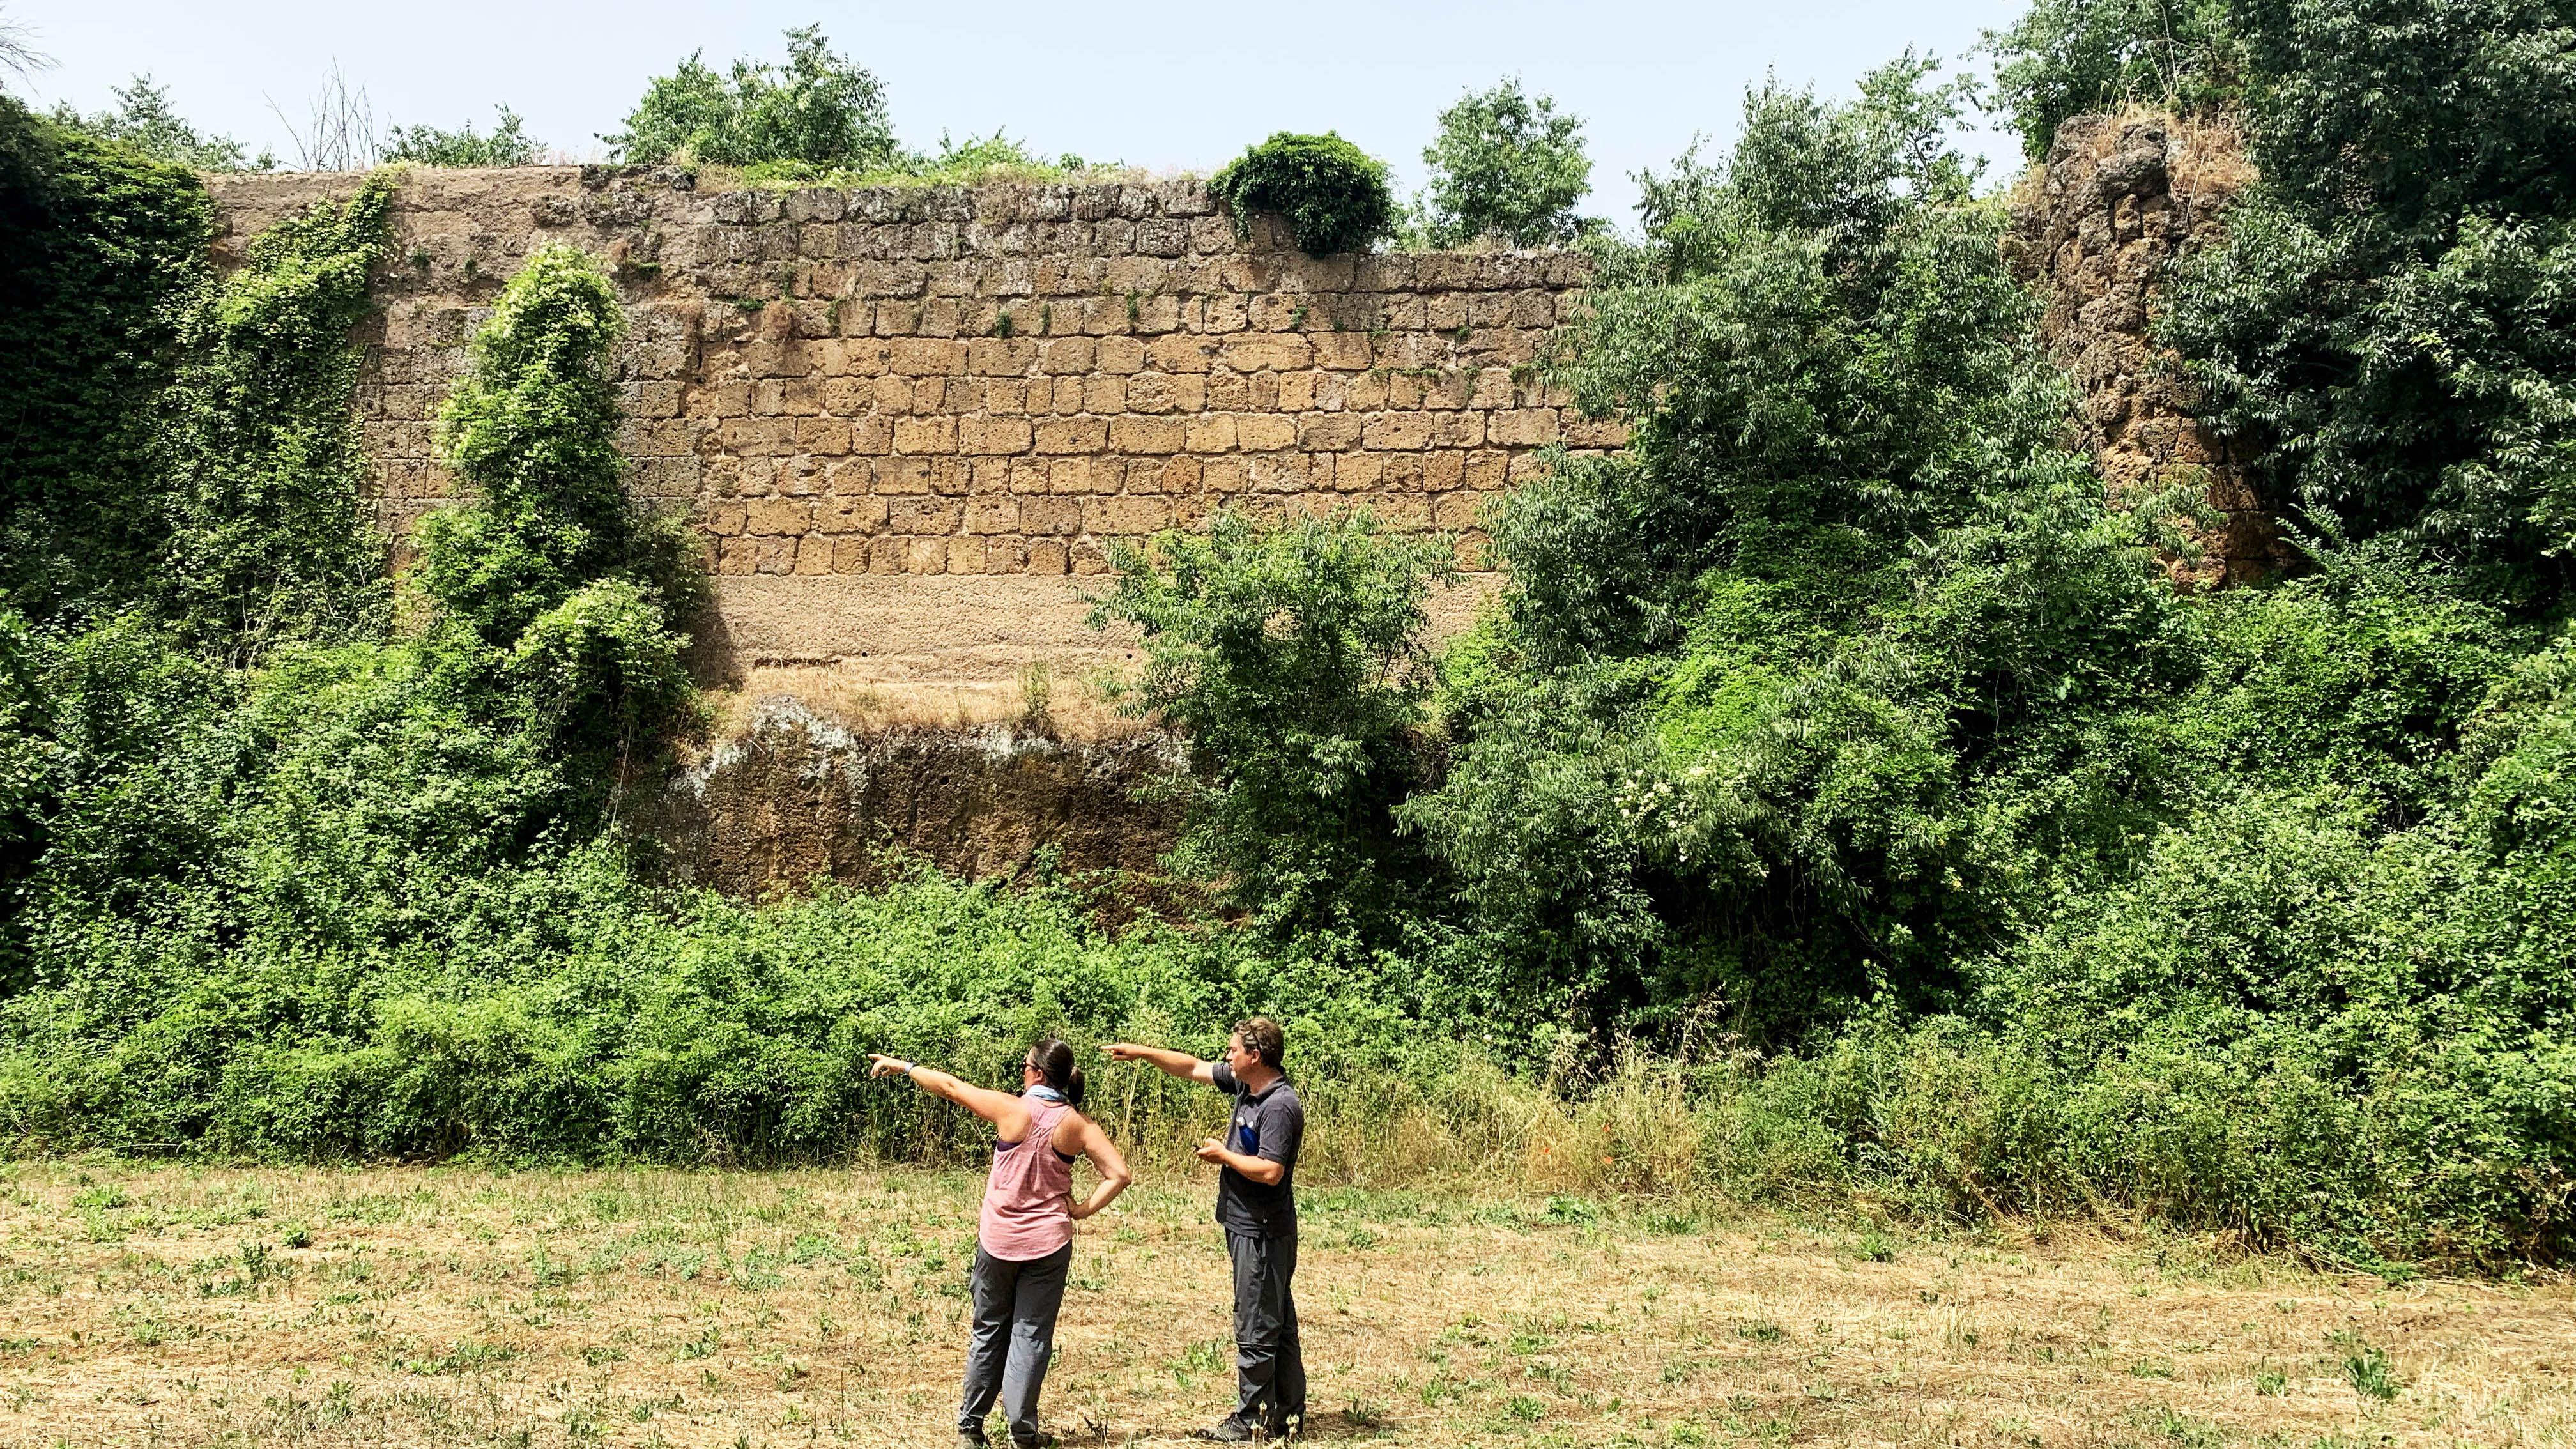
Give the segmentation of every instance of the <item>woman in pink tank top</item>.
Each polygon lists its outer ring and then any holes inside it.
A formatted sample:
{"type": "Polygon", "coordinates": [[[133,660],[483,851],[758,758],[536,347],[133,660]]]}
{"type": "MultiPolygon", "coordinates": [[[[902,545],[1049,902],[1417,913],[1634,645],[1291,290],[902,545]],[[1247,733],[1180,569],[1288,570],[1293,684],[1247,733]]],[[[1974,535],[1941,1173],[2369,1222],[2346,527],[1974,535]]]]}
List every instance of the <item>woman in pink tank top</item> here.
{"type": "Polygon", "coordinates": [[[957,1103],[995,1125],[997,1141],[980,1214],[979,1243],[971,1279],[974,1309],[959,1430],[961,1447],[986,1445],[985,1419],[999,1398],[1017,1449],[1055,1443],[1040,1431],[1037,1408],[1068,1271],[1074,1222],[1100,1211],[1129,1186],[1133,1177],[1108,1135],[1080,1113],[1084,1080],[1067,1043],[1051,1038],[1036,1044],[1024,1059],[1022,1091],[1018,1096],[972,1086],[949,1074],[871,1053],[871,1076],[907,1075],[932,1094],[957,1103]],[[1072,1195],[1072,1165],[1083,1156],[1090,1156],[1101,1179],[1080,1202],[1072,1195]]]}

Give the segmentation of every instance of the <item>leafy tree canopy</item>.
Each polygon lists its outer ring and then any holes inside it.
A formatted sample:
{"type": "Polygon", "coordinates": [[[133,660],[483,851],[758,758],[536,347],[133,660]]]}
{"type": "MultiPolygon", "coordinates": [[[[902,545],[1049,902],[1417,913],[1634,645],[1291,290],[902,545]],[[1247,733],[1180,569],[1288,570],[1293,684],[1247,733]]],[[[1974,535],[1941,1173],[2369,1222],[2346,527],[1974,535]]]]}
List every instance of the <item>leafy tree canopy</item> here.
{"type": "Polygon", "coordinates": [[[1552,96],[1527,94],[1516,77],[1487,90],[1469,94],[1441,113],[1439,136],[1422,154],[1430,175],[1421,202],[1423,239],[1432,245],[1452,245],[1489,235],[1519,248],[1572,242],[1586,228],[1574,209],[1590,189],[1591,162],[1583,147],[1583,119],[1557,110],[1552,96]]]}
{"type": "Polygon", "coordinates": [[[276,168],[277,158],[265,147],[253,156],[241,142],[218,135],[200,133],[174,110],[165,87],[155,85],[149,75],[137,75],[124,87],[110,89],[118,104],[112,109],[84,115],[66,103],[54,111],[55,122],[128,146],[153,159],[207,172],[264,171],[276,168]]]}
{"type": "Polygon", "coordinates": [[[866,69],[833,52],[818,26],[788,30],[788,61],[782,65],[739,58],[722,74],[693,54],[671,75],[654,78],[619,134],[603,137],[620,160],[651,163],[683,161],[738,166],[791,161],[828,169],[864,169],[889,161],[897,150],[880,81],[866,69]]]}

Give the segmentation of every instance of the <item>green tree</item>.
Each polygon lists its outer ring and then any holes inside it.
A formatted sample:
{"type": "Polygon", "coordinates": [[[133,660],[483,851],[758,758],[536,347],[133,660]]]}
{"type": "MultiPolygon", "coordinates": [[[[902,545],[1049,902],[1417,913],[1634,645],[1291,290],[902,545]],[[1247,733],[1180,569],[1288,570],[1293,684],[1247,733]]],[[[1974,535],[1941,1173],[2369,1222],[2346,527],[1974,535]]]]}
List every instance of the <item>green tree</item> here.
{"type": "Polygon", "coordinates": [[[2215,113],[2240,101],[2244,82],[2244,57],[2230,18],[2228,0],[2037,0],[2010,29],[1986,33],[1985,46],[1995,57],[1995,101],[2011,118],[2029,159],[2044,160],[2060,124],[2075,116],[2114,110],[2126,105],[2148,105],[2190,114],[2215,113]]]}
{"type": "Polygon", "coordinates": [[[391,127],[384,159],[387,163],[407,162],[425,166],[454,168],[523,166],[536,163],[541,145],[525,133],[523,119],[506,105],[496,107],[497,120],[490,134],[479,134],[471,122],[451,131],[424,125],[391,127]]]}
{"type": "Polygon", "coordinates": [[[1591,164],[1583,145],[1581,117],[1557,112],[1552,96],[1527,94],[1513,77],[1488,90],[1469,94],[1440,114],[1438,139],[1422,153],[1430,174],[1422,202],[1427,241],[1445,247],[1489,235],[1519,248],[1571,242],[1585,227],[1574,208],[1589,191],[1591,164]]]}
{"type": "Polygon", "coordinates": [[[137,75],[124,87],[110,89],[118,104],[112,109],[84,116],[67,104],[57,107],[53,117],[58,124],[83,130],[102,139],[122,143],[153,159],[207,172],[268,171],[277,166],[275,155],[264,149],[253,157],[242,144],[224,136],[200,133],[174,110],[165,87],[155,85],[149,75],[137,75]]]}
{"type": "Polygon", "coordinates": [[[721,75],[693,54],[671,75],[654,78],[620,134],[603,137],[620,160],[653,163],[682,160],[744,167],[767,162],[795,162],[823,169],[865,169],[892,161],[897,151],[880,82],[865,69],[832,52],[818,26],[787,31],[789,58],[784,66],[739,58],[721,75]]]}
{"type": "Polygon", "coordinates": [[[1395,830],[1391,809],[1427,777],[1422,743],[1415,735],[1433,679],[1423,636],[1426,599],[1456,574],[1452,546],[1445,538],[1388,536],[1367,512],[1298,517],[1270,529],[1232,510],[1219,513],[1204,536],[1175,532],[1114,551],[1115,586],[1095,607],[1092,624],[1131,626],[1142,635],[1148,667],[1126,695],[1129,709],[1180,730],[1189,744],[1190,772],[1174,782],[1188,804],[1188,827],[1176,861],[1182,868],[1223,882],[1234,901],[1284,927],[1383,925],[1382,913],[1421,872],[1419,854],[1395,830]]]}
{"type": "Polygon", "coordinates": [[[1568,983],[1601,1030],[1659,1021],[1713,998],[1756,1040],[1785,1041],[1880,994],[1920,1009],[1957,999],[1959,958],[2012,916],[2020,852],[2047,836],[2065,861],[2118,844],[2131,781],[2080,775],[2029,799],[2024,786],[2062,771],[2070,700],[2092,710],[2133,706],[2171,665],[2171,610],[2138,554],[2137,515],[2106,515],[2088,468],[2058,444],[2066,400],[2030,345],[2031,301],[1999,259],[2000,209],[1970,197],[1971,168],[1952,142],[1964,96],[1911,57],[1872,75],[1846,105],[1770,86],[1752,95],[1732,154],[1645,178],[1642,242],[1608,247],[1559,371],[1580,407],[1629,426],[1622,454],[1563,458],[1500,509],[1493,536],[1512,577],[1507,613],[1449,697],[1454,766],[1440,788],[1405,807],[1454,872],[1492,947],[1530,978],[1568,983]]]}
{"type": "Polygon", "coordinates": [[[2234,12],[2247,63],[2251,139],[2263,182],[2232,211],[2227,239],[2185,270],[2165,330],[2209,389],[2213,420],[2238,439],[2264,496],[2353,538],[2400,537],[2471,568],[2483,589],[2536,613],[2560,607],[2576,574],[2576,238],[2576,7],[2544,0],[2452,0],[2428,6],[2384,0],[2245,1],[2234,12]]]}

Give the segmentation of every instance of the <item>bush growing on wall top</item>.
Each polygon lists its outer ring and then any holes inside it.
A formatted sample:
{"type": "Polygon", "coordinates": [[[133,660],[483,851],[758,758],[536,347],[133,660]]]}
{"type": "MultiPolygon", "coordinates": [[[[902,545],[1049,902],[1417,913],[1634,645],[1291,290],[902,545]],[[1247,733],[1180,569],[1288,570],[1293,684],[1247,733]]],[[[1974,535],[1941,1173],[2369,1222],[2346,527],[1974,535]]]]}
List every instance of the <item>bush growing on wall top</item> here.
{"type": "Polygon", "coordinates": [[[1233,213],[1238,234],[1247,234],[1253,212],[1275,212],[1288,219],[1298,247],[1313,256],[1363,250],[1392,233],[1395,207],[1385,165],[1332,132],[1318,136],[1281,132],[1247,151],[1212,177],[1209,188],[1233,213]]]}
{"type": "Polygon", "coordinates": [[[620,134],[602,137],[620,160],[653,164],[678,160],[736,166],[791,160],[825,168],[864,168],[890,161],[897,152],[881,83],[868,70],[833,52],[818,26],[787,31],[790,57],[785,67],[739,59],[722,75],[692,54],[673,75],[654,78],[620,134]]]}
{"type": "Polygon", "coordinates": [[[538,162],[540,144],[525,132],[523,118],[506,105],[498,105],[496,123],[489,134],[479,133],[471,121],[453,131],[427,125],[393,126],[385,159],[389,162],[408,162],[424,166],[461,168],[526,166],[538,162]]]}

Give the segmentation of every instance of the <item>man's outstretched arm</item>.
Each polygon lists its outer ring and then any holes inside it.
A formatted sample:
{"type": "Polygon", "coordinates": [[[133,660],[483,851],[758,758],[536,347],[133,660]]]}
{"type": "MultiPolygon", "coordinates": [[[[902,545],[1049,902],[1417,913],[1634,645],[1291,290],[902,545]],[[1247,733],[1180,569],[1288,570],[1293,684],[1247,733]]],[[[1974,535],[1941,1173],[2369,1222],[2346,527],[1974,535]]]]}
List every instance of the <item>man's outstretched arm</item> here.
{"type": "Polygon", "coordinates": [[[1111,1043],[1102,1049],[1114,1061],[1143,1061],[1174,1077],[1205,1084],[1213,1084],[1214,1064],[1182,1052],[1128,1043],[1111,1043]]]}

